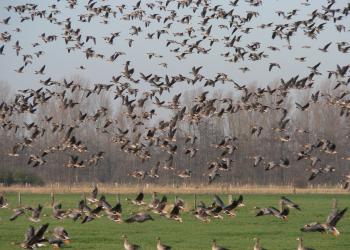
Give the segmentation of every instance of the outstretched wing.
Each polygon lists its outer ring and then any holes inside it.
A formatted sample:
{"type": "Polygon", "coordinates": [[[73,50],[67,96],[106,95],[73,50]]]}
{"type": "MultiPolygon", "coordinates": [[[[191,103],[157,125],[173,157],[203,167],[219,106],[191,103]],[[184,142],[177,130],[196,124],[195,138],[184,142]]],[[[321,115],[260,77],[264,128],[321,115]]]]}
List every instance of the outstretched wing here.
{"type": "Polygon", "coordinates": [[[179,215],[180,210],[179,206],[173,206],[175,207],[171,210],[170,215],[172,216],[174,216],[177,215],[175,216],[179,215]]]}
{"type": "Polygon", "coordinates": [[[339,211],[332,212],[334,211],[332,211],[328,218],[327,222],[325,222],[331,226],[335,227],[339,220],[343,217],[346,212],[348,208],[347,208],[343,209],[343,210],[339,212],[339,211]]]}
{"type": "Polygon", "coordinates": [[[96,185],[92,192],[92,198],[96,199],[98,194],[98,189],[96,185]]]}
{"type": "Polygon", "coordinates": [[[30,226],[26,232],[25,235],[25,242],[27,242],[34,236],[35,232],[35,230],[33,226],[30,226]]]}
{"type": "Polygon", "coordinates": [[[241,195],[240,194],[237,201],[238,205],[243,204],[243,196],[241,195]]]}
{"type": "Polygon", "coordinates": [[[49,225],[49,223],[47,223],[43,225],[35,232],[34,236],[29,239],[28,244],[30,246],[35,244],[43,238],[43,236],[49,225]]]}
{"type": "Polygon", "coordinates": [[[218,195],[214,195],[214,202],[215,202],[217,206],[224,207],[225,207],[224,203],[218,195]]]}
{"type": "Polygon", "coordinates": [[[135,201],[141,202],[143,200],[144,196],[143,192],[140,192],[136,198],[135,197],[135,201]]]}
{"type": "Polygon", "coordinates": [[[289,209],[290,208],[286,207],[282,210],[281,215],[283,216],[287,216],[289,213],[289,209]]]}

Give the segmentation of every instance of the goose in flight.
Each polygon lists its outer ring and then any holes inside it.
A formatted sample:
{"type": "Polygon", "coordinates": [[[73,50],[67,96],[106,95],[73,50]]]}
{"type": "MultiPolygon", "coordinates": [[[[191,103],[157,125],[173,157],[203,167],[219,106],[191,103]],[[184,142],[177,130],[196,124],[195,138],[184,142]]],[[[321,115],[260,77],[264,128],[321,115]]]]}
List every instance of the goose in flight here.
{"type": "Polygon", "coordinates": [[[95,219],[95,218],[99,218],[100,217],[99,213],[103,210],[103,207],[101,206],[99,206],[94,209],[90,211],[88,211],[88,212],[83,219],[81,223],[82,224],[89,222],[95,219]]]}
{"type": "Polygon", "coordinates": [[[49,243],[59,248],[63,246],[65,244],[70,244],[71,241],[68,233],[62,226],[58,226],[54,228],[52,234],[52,238],[49,239],[49,243]]]}
{"type": "Polygon", "coordinates": [[[37,208],[33,209],[32,212],[32,216],[29,217],[29,220],[36,223],[40,221],[40,215],[43,207],[39,204],[38,204],[37,208]]]}
{"type": "Polygon", "coordinates": [[[335,168],[329,165],[328,165],[325,167],[312,168],[311,170],[311,174],[308,179],[309,181],[313,180],[318,176],[322,174],[331,173],[335,172],[335,168]]]}
{"type": "Polygon", "coordinates": [[[298,204],[295,203],[285,196],[283,196],[282,195],[281,200],[287,207],[296,209],[300,211],[301,210],[298,204]]]}
{"type": "Polygon", "coordinates": [[[342,181],[342,185],[343,189],[350,189],[350,174],[346,175],[344,175],[342,181]]]}
{"type": "Polygon", "coordinates": [[[263,159],[263,157],[259,155],[251,157],[254,159],[253,167],[257,167],[263,159]]]}
{"type": "Polygon", "coordinates": [[[230,204],[226,205],[224,203],[219,196],[215,195],[214,196],[214,201],[215,205],[222,208],[223,213],[224,213],[230,216],[236,216],[234,209],[238,207],[242,207],[245,206],[243,202],[243,197],[241,194],[238,198],[238,199],[233,200],[230,204]]]}
{"type": "Polygon", "coordinates": [[[182,206],[178,204],[175,204],[173,208],[170,212],[170,213],[165,216],[169,219],[171,219],[182,223],[183,221],[181,217],[180,216],[180,212],[182,208],[182,206]]]}
{"type": "Polygon", "coordinates": [[[330,43],[326,44],[324,47],[317,49],[323,52],[328,52],[328,50],[329,46],[333,43],[332,42],[328,42],[330,43]]]}
{"type": "Polygon", "coordinates": [[[339,221],[344,215],[346,212],[348,208],[344,208],[343,210],[339,210],[335,207],[334,206],[327,218],[326,222],[324,223],[315,222],[308,224],[304,225],[304,227],[300,229],[303,232],[314,232],[331,233],[335,236],[341,235],[340,234],[340,233],[336,227],[336,226],[339,221]]]}
{"type": "Polygon", "coordinates": [[[130,217],[125,220],[126,223],[131,223],[135,222],[142,223],[149,220],[155,220],[151,217],[152,216],[146,213],[141,213],[143,212],[136,214],[130,217]]]}
{"type": "Polygon", "coordinates": [[[269,66],[269,72],[275,67],[279,68],[280,70],[281,68],[281,66],[277,63],[270,63],[269,66]]]}
{"type": "Polygon", "coordinates": [[[132,204],[140,206],[142,205],[146,205],[147,204],[143,201],[144,197],[144,193],[142,192],[140,192],[134,200],[132,200],[128,198],[126,198],[127,201],[131,201],[132,204]]]}
{"type": "Polygon", "coordinates": [[[25,66],[21,66],[19,69],[13,70],[18,73],[23,73],[23,70],[25,66]]]}
{"type": "Polygon", "coordinates": [[[192,173],[192,171],[188,169],[184,169],[186,170],[180,171],[177,175],[177,176],[183,179],[186,179],[191,177],[192,173]]]}
{"type": "Polygon", "coordinates": [[[20,216],[25,214],[25,208],[18,208],[13,210],[14,214],[9,218],[10,221],[14,221],[15,220],[20,216]]]}
{"type": "Polygon", "coordinates": [[[36,230],[35,230],[33,226],[30,226],[25,235],[25,239],[23,243],[21,243],[21,247],[25,249],[36,249],[37,247],[44,246],[44,244],[43,243],[47,241],[44,237],[44,233],[45,233],[49,225],[50,224],[46,223],[36,230]]]}
{"type": "Polygon", "coordinates": [[[35,74],[39,74],[43,75],[44,73],[45,67],[47,66],[43,65],[40,69],[41,70],[35,71],[35,74]]]}
{"type": "Polygon", "coordinates": [[[283,220],[287,220],[287,217],[289,213],[289,211],[288,207],[286,207],[283,201],[280,201],[280,210],[274,207],[262,208],[255,207],[257,208],[255,209],[259,209],[257,213],[256,212],[256,217],[267,215],[271,215],[275,216],[275,217],[283,220]]]}
{"type": "Polygon", "coordinates": [[[8,203],[6,199],[3,194],[0,194],[0,208],[7,208],[9,204],[8,203]]]}
{"type": "Polygon", "coordinates": [[[98,188],[95,184],[95,186],[91,193],[91,197],[87,197],[87,201],[88,201],[93,204],[93,203],[97,203],[99,200],[97,198],[98,192],[98,188]]]}
{"type": "Polygon", "coordinates": [[[199,220],[203,222],[208,222],[208,224],[211,220],[210,219],[210,213],[208,212],[206,207],[204,203],[202,201],[201,204],[197,206],[197,208],[195,212],[194,213],[195,217],[199,220]]]}
{"type": "Polygon", "coordinates": [[[11,16],[8,17],[0,21],[0,23],[2,23],[6,25],[8,25],[11,18],[11,16]]]}
{"type": "Polygon", "coordinates": [[[239,207],[243,207],[246,205],[243,202],[243,196],[241,195],[239,195],[238,199],[234,199],[231,203],[232,204],[229,204],[223,207],[223,212],[228,215],[231,216],[236,216],[235,212],[234,211],[235,208],[239,207]]]}

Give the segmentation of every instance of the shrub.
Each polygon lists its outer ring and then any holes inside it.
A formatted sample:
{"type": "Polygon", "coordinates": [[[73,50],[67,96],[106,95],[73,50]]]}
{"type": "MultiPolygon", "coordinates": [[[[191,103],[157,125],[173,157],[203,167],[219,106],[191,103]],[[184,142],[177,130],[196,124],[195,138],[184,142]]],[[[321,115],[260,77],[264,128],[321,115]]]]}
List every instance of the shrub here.
{"type": "Polygon", "coordinates": [[[0,183],[3,183],[4,185],[23,184],[28,184],[41,186],[44,185],[44,181],[39,176],[34,173],[24,170],[18,170],[14,171],[8,170],[0,170],[0,183]]]}

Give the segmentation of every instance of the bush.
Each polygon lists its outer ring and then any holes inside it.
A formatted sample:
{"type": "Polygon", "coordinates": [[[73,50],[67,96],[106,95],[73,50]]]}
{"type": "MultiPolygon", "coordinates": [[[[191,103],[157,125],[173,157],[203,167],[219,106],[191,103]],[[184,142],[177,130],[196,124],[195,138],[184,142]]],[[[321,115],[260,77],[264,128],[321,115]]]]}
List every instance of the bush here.
{"type": "Polygon", "coordinates": [[[44,181],[37,175],[31,172],[24,170],[10,171],[12,170],[0,170],[0,183],[4,183],[5,185],[22,184],[28,184],[41,186],[44,185],[44,181]]]}

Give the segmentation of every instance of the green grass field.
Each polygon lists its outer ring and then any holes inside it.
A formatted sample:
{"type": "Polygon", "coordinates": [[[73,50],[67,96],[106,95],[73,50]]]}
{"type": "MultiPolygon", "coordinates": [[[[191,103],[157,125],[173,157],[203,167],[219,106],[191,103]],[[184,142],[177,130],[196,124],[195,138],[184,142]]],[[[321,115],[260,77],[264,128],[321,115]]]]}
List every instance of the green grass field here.
{"type": "MultiPolygon", "coordinates": [[[[304,237],[305,246],[319,250],[345,250],[350,249],[350,215],[349,211],[339,223],[337,227],[342,234],[338,237],[316,233],[301,233],[300,229],[304,224],[316,221],[324,222],[331,208],[332,199],[337,197],[339,208],[350,207],[350,200],[348,195],[322,195],[318,194],[288,195],[288,197],[300,205],[302,211],[291,210],[288,221],[282,221],[271,216],[255,217],[254,207],[277,206],[280,195],[243,195],[246,206],[238,209],[236,218],[225,217],[224,220],[214,219],[209,223],[203,223],[198,220],[189,212],[182,212],[184,222],[181,223],[153,214],[154,221],[148,221],[142,224],[117,224],[104,217],[85,224],[80,224],[80,221],[74,222],[70,219],[60,220],[51,219],[50,196],[46,194],[22,194],[22,205],[28,205],[35,206],[39,203],[44,204],[45,208],[43,213],[49,215],[43,218],[36,226],[46,223],[50,223],[49,230],[58,225],[65,227],[72,239],[71,244],[64,247],[68,249],[77,249],[81,250],[92,249],[123,249],[122,234],[126,234],[131,242],[141,245],[144,250],[156,249],[156,237],[160,236],[163,243],[170,245],[175,249],[197,250],[202,249],[211,249],[211,239],[217,239],[219,245],[238,250],[253,249],[253,237],[259,237],[263,246],[267,249],[297,249],[297,243],[296,238],[300,236],[304,237]]],[[[29,225],[33,224],[24,215],[13,222],[8,221],[13,208],[17,206],[17,194],[5,194],[10,204],[10,209],[0,209],[0,249],[20,249],[14,243],[21,242],[29,225]]],[[[75,208],[82,195],[72,194],[56,194],[56,202],[63,202],[63,208],[75,208]]],[[[127,217],[132,213],[142,208],[126,203],[125,197],[133,198],[135,194],[120,196],[123,207],[123,218],[127,217]]],[[[178,196],[185,200],[188,211],[194,207],[193,195],[186,194],[178,196]]],[[[212,201],[212,195],[197,195],[197,201],[202,201],[208,204],[212,201]]],[[[116,200],[115,195],[107,195],[107,200],[113,205],[116,200]]],[[[168,202],[173,202],[174,195],[168,196],[168,202]]],[[[145,200],[150,201],[152,195],[146,195],[145,200]]],[[[228,195],[221,195],[222,199],[226,202],[228,195]]]]}

